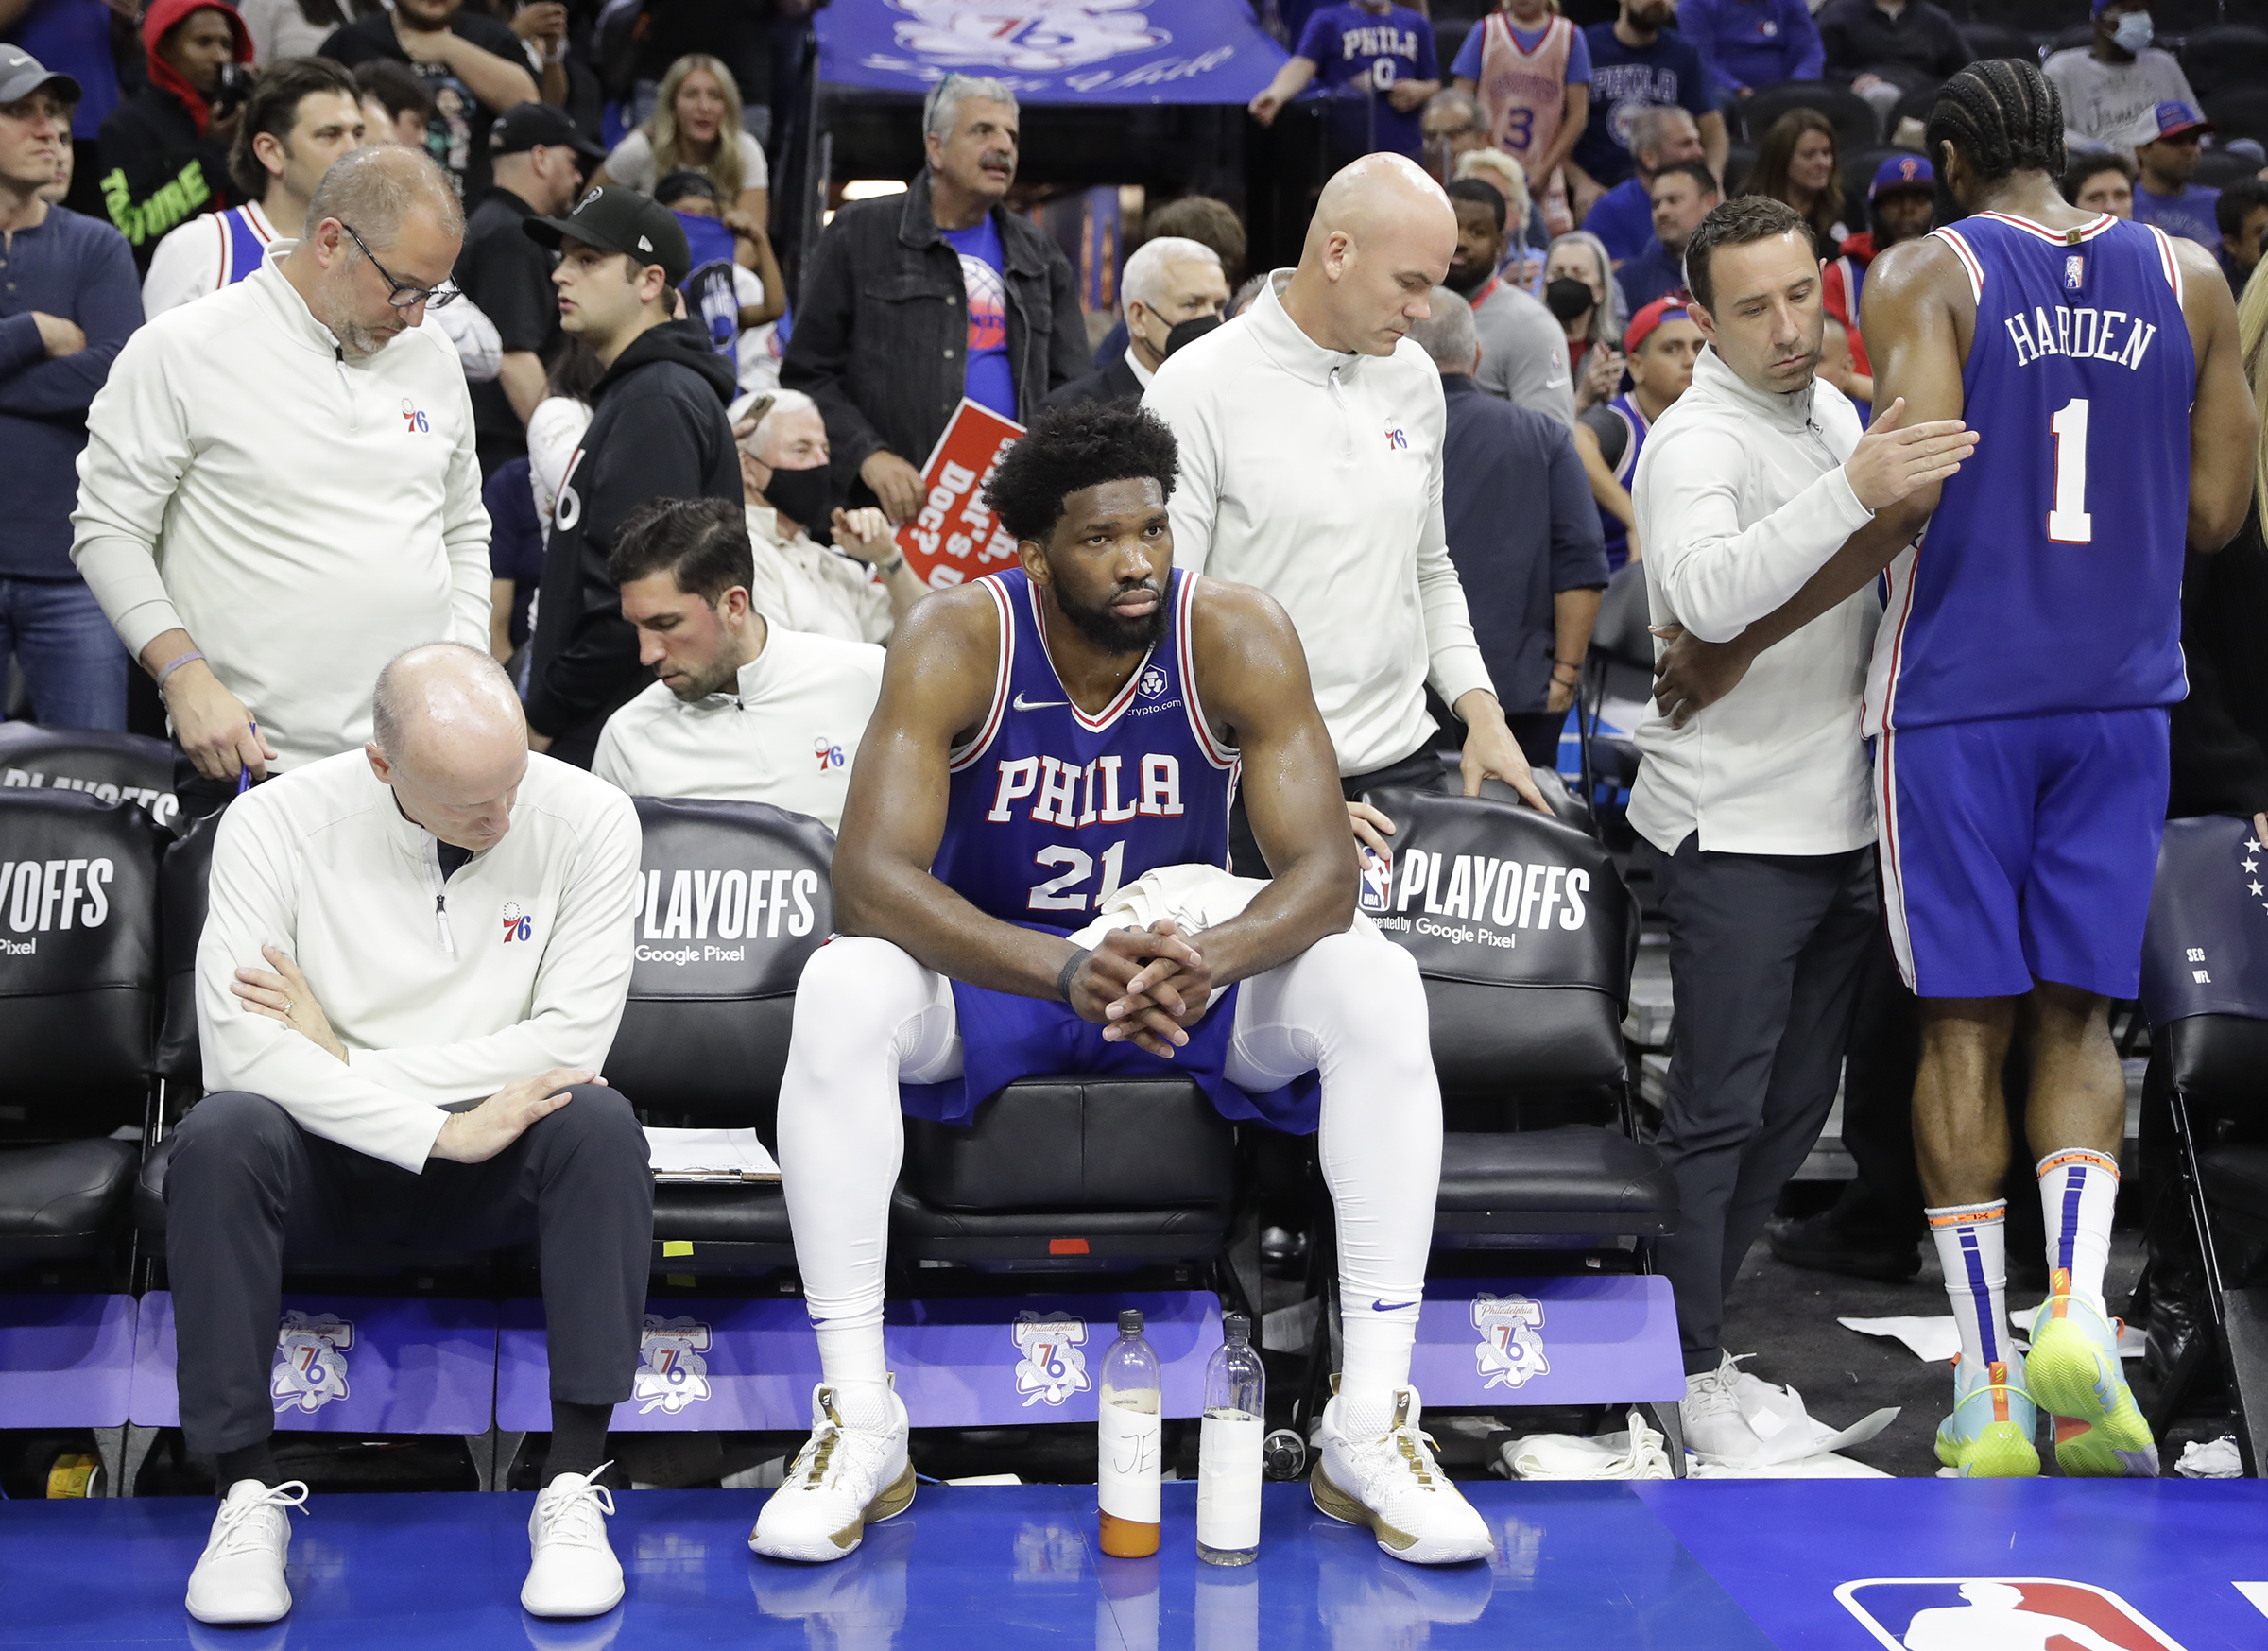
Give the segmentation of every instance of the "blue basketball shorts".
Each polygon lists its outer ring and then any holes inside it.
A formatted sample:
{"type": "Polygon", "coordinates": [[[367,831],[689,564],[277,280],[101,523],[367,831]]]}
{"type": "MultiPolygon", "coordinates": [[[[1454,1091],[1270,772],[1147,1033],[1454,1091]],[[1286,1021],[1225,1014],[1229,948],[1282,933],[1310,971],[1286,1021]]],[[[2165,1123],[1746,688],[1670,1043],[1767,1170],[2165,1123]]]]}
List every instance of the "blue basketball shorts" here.
{"type": "Polygon", "coordinates": [[[1876,740],[1875,784],[1886,913],[1895,953],[1906,984],[1923,998],[2013,997],[2046,980],[2116,999],[2135,996],[2139,985],[2140,952],[2169,789],[2169,714],[2162,706],[1950,723],[1888,731],[1876,740]]]}

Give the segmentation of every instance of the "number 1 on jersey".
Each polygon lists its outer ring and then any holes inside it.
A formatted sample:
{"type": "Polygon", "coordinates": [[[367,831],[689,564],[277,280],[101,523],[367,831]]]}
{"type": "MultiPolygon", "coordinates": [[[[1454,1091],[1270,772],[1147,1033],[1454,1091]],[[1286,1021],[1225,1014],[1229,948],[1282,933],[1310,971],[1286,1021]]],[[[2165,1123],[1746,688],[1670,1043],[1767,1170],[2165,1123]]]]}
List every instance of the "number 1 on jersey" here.
{"type": "Polygon", "coordinates": [[[2053,505],[2047,520],[2047,536],[2053,542],[2085,543],[2092,542],[2091,516],[2086,507],[2089,404],[2084,397],[2072,400],[2051,417],[2051,430],[2055,451],[2053,505]]]}

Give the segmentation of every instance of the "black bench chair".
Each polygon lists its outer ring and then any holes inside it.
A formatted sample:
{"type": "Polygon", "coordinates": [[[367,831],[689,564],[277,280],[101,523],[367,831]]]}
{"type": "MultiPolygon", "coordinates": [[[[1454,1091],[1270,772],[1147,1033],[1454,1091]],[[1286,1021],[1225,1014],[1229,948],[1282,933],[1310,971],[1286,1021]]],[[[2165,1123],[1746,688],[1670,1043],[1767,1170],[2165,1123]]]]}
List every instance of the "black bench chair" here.
{"type": "Polygon", "coordinates": [[[2218,1358],[2226,1375],[2238,1448],[2247,1476],[2262,1474],[2259,1419],[2268,1415],[2268,1281],[2229,1278],[2221,1261],[2225,1238],[2249,1248],[2268,1241],[2268,916],[2248,891],[2268,854],[2259,847],[2249,819],[2206,817],[2168,822],[2159,858],[2143,953],[2142,1006],[2164,1051],[2177,1170],[2202,1263],[2212,1333],[2197,1337],[2169,1373],[2150,1420],[2161,1437],[2209,1356],[2218,1358]]]}
{"type": "Polygon", "coordinates": [[[117,1237],[139,1149],[136,1141],[109,1138],[123,1127],[141,1130],[147,1112],[159,974],[157,896],[162,834],[142,808],[73,789],[0,788],[0,1264],[75,1263],[97,1256],[117,1237]]]}

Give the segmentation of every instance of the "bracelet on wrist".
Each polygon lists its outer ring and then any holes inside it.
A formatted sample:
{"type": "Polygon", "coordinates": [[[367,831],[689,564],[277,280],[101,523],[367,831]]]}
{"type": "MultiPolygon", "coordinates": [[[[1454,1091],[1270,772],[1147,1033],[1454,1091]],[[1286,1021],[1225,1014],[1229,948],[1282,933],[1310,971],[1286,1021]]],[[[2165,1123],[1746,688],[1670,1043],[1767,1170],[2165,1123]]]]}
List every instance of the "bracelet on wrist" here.
{"type": "Polygon", "coordinates": [[[177,656],[157,671],[154,679],[155,686],[162,692],[168,679],[180,667],[193,661],[203,661],[206,657],[199,651],[192,650],[177,656]]]}
{"type": "Polygon", "coordinates": [[[901,552],[892,557],[887,562],[878,562],[874,564],[876,572],[885,579],[893,577],[906,566],[904,554],[901,552]]]}
{"type": "Polygon", "coordinates": [[[1059,999],[1067,1003],[1071,1001],[1071,987],[1074,976],[1091,952],[1093,948],[1085,948],[1075,952],[1068,958],[1058,973],[1057,981],[1057,993],[1059,999]]]}

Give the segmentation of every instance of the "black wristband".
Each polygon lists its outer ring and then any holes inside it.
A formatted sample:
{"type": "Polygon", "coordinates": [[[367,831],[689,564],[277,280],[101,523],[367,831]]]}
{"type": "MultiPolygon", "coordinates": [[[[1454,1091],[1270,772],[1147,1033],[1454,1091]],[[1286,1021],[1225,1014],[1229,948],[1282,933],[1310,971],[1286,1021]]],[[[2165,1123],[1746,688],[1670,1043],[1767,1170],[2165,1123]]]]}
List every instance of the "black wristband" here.
{"type": "Polygon", "coordinates": [[[1057,996],[1066,1003],[1071,1002],[1071,983],[1076,972],[1091,953],[1092,947],[1075,951],[1059,971],[1056,985],[1057,996]]]}

